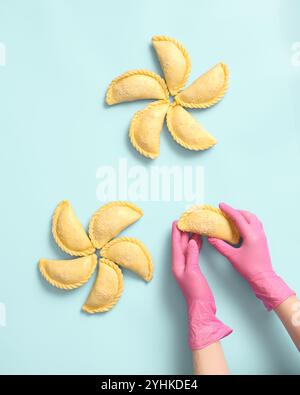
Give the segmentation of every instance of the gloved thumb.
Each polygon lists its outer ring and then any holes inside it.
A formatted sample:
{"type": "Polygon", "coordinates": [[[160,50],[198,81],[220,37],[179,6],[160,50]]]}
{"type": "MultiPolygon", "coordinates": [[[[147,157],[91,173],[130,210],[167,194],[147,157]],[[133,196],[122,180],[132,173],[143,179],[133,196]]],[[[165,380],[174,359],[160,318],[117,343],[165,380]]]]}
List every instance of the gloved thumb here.
{"type": "Polygon", "coordinates": [[[196,240],[194,239],[190,239],[188,243],[188,244],[186,252],[186,270],[199,270],[199,247],[196,240]]]}
{"type": "Polygon", "coordinates": [[[220,254],[221,254],[227,258],[230,259],[230,258],[232,254],[233,246],[232,248],[229,244],[222,240],[210,237],[209,236],[208,241],[220,254]]]}

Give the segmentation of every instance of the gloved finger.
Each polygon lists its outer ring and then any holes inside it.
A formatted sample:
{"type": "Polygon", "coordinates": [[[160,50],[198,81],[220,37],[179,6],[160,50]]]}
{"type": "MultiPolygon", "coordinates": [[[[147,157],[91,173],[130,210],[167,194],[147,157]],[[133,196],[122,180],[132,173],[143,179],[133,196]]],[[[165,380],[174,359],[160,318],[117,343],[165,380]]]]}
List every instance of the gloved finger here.
{"type": "Polygon", "coordinates": [[[186,251],[189,239],[189,233],[187,232],[182,232],[181,230],[181,247],[184,254],[185,252],[186,251]]]}
{"type": "Polygon", "coordinates": [[[195,240],[197,244],[199,251],[201,251],[202,245],[202,239],[200,235],[195,233],[193,233],[191,239],[195,240]]]}
{"type": "Polygon", "coordinates": [[[247,211],[243,210],[238,210],[244,217],[249,224],[259,225],[257,226],[262,227],[263,227],[262,223],[261,222],[256,215],[247,211]]]}
{"type": "Polygon", "coordinates": [[[181,233],[179,229],[177,227],[177,221],[172,222],[172,270],[175,276],[183,272],[185,267],[185,260],[184,256],[182,252],[181,243],[181,233]]]}
{"type": "Polygon", "coordinates": [[[197,243],[192,237],[189,242],[187,248],[186,260],[185,269],[186,271],[190,271],[199,270],[199,248],[197,243]]]}
{"type": "Polygon", "coordinates": [[[172,251],[175,255],[179,252],[181,251],[181,233],[179,229],[177,227],[177,221],[173,221],[172,226],[172,251]]]}
{"type": "Polygon", "coordinates": [[[252,214],[249,212],[245,210],[238,210],[245,219],[249,225],[252,221],[252,214]]]}
{"type": "Polygon", "coordinates": [[[234,247],[233,247],[224,241],[222,240],[210,237],[209,236],[208,241],[220,254],[224,256],[230,260],[234,252],[234,247]]]}
{"type": "Polygon", "coordinates": [[[172,244],[173,246],[177,246],[180,245],[181,241],[181,233],[179,229],[177,227],[177,222],[176,220],[172,222],[172,244]]]}
{"type": "Polygon", "coordinates": [[[244,217],[239,211],[224,203],[220,203],[219,208],[226,214],[230,217],[236,226],[241,236],[245,239],[247,236],[249,229],[248,223],[244,217]]]}

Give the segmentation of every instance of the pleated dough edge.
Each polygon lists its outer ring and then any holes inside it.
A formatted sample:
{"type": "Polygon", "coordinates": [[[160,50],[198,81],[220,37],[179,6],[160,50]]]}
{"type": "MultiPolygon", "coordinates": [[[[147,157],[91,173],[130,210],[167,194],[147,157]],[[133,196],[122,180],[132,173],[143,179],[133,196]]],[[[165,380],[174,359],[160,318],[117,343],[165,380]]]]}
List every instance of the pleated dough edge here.
{"type": "MultiPolygon", "coordinates": [[[[144,244],[139,240],[135,238],[129,237],[121,237],[119,238],[113,239],[113,240],[109,242],[101,249],[101,253],[104,254],[107,249],[113,245],[120,243],[125,241],[137,244],[142,250],[144,253],[148,261],[148,274],[146,278],[143,279],[148,282],[152,280],[153,276],[154,269],[153,262],[152,258],[148,250],[144,244]]],[[[124,269],[129,270],[131,269],[128,269],[124,268],[124,269]]]]}
{"type": "Polygon", "coordinates": [[[117,274],[119,286],[118,290],[112,301],[108,304],[99,308],[91,308],[86,305],[86,303],[82,306],[82,310],[86,312],[87,313],[92,314],[102,312],[106,312],[110,310],[118,301],[120,298],[123,291],[124,286],[123,281],[123,277],[121,269],[113,262],[105,258],[101,258],[100,260],[100,264],[102,262],[107,265],[113,268],[117,274]]]}
{"type": "Polygon", "coordinates": [[[138,121],[142,115],[143,114],[148,110],[151,108],[161,104],[169,104],[168,100],[160,100],[150,103],[148,106],[141,110],[136,112],[132,119],[129,130],[129,137],[130,141],[133,146],[139,153],[145,157],[150,159],[154,159],[158,157],[160,153],[156,154],[153,154],[149,152],[146,151],[137,144],[134,134],[135,130],[135,126],[138,121]]]}
{"type": "Polygon", "coordinates": [[[182,230],[181,227],[185,223],[185,219],[188,215],[197,210],[206,210],[217,213],[217,214],[221,215],[226,218],[226,219],[230,224],[233,231],[233,235],[234,239],[240,240],[240,235],[235,225],[229,216],[220,209],[213,206],[206,204],[202,204],[204,205],[195,205],[186,210],[180,217],[178,221],[177,225],[180,230],[182,230]]]}
{"type": "Polygon", "coordinates": [[[106,204],[100,207],[92,216],[90,220],[89,229],[89,235],[91,242],[96,249],[98,249],[96,239],[94,235],[94,229],[93,231],[94,222],[99,214],[107,208],[113,206],[115,206],[128,207],[137,212],[140,216],[141,218],[143,215],[143,211],[138,207],[132,203],[125,201],[114,201],[106,204]]]}
{"type": "Polygon", "coordinates": [[[183,80],[180,86],[178,86],[170,92],[173,96],[177,94],[182,90],[186,83],[190,74],[191,68],[191,60],[187,50],[185,48],[180,42],[175,39],[168,36],[162,35],[157,35],[152,37],[152,42],[157,41],[168,41],[176,45],[180,51],[181,51],[187,63],[187,66],[183,80]]]}
{"type": "Polygon", "coordinates": [[[169,108],[166,115],[166,121],[167,127],[172,137],[176,142],[178,144],[187,149],[195,151],[203,151],[208,149],[211,148],[217,144],[217,140],[211,135],[211,136],[214,140],[214,143],[206,144],[208,145],[203,145],[193,146],[186,143],[177,136],[173,128],[172,127],[170,119],[170,115],[173,109],[176,105],[172,104],[169,108]]]}
{"type": "Polygon", "coordinates": [[[177,94],[175,98],[175,102],[183,107],[188,108],[208,108],[219,102],[223,97],[227,91],[229,87],[229,70],[228,66],[224,63],[221,62],[220,65],[222,66],[224,73],[225,82],[222,89],[218,95],[214,98],[207,102],[201,104],[189,103],[185,102],[178,97],[179,96],[181,92],[177,94]]]}
{"type": "MultiPolygon", "coordinates": [[[[57,244],[61,249],[63,251],[72,256],[79,256],[77,257],[83,256],[87,256],[92,254],[96,251],[94,247],[92,247],[83,251],[77,251],[71,250],[64,245],[61,241],[56,231],[57,224],[59,216],[62,210],[66,205],[71,206],[68,200],[64,200],[59,203],[55,209],[52,219],[52,234],[57,244]]],[[[75,211],[73,215],[76,215],[75,211]]]]}
{"type": "MultiPolygon", "coordinates": [[[[43,261],[48,260],[43,258],[39,260],[39,268],[40,272],[46,281],[52,285],[53,286],[60,289],[69,290],[78,288],[86,283],[90,278],[94,272],[97,264],[97,258],[96,253],[92,255],[94,261],[92,269],[86,277],[82,280],[76,283],[72,284],[63,284],[52,279],[47,273],[43,265],[43,261]]],[[[81,258],[76,258],[79,259],[81,258]]]]}
{"type": "MultiPolygon", "coordinates": [[[[124,73],[112,80],[107,90],[105,100],[108,105],[112,105],[117,104],[112,97],[112,89],[115,84],[121,80],[128,77],[135,75],[143,75],[151,77],[158,81],[162,88],[164,92],[166,97],[165,96],[166,101],[169,97],[169,92],[166,84],[163,78],[161,77],[157,74],[151,71],[144,69],[138,69],[136,70],[131,70],[124,73]]],[[[146,99],[144,100],[148,100],[150,99],[146,99]]]]}

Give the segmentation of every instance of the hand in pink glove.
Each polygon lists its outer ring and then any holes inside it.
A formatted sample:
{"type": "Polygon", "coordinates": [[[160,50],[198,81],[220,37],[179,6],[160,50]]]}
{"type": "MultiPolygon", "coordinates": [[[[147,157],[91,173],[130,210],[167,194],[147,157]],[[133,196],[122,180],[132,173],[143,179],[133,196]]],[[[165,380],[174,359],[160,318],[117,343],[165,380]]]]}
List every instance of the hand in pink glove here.
{"type": "Polygon", "coordinates": [[[175,222],[173,222],[172,233],[172,268],[173,274],[184,295],[187,305],[188,313],[189,345],[192,350],[201,349],[209,345],[218,341],[232,332],[232,330],[217,319],[215,315],[216,311],[215,301],[213,295],[205,278],[199,268],[199,253],[202,243],[199,235],[193,235],[189,240],[189,233],[179,231],[175,222]]]}
{"type": "Polygon", "coordinates": [[[239,231],[242,238],[242,245],[238,248],[233,247],[227,243],[221,240],[213,238],[208,238],[209,243],[214,246],[217,250],[229,260],[233,266],[247,281],[257,297],[261,300],[269,311],[277,307],[290,296],[295,294],[284,282],[280,277],[276,275],[272,266],[266,238],[262,224],[256,216],[246,211],[236,210],[222,202],[218,207],[231,218],[239,231]]]}

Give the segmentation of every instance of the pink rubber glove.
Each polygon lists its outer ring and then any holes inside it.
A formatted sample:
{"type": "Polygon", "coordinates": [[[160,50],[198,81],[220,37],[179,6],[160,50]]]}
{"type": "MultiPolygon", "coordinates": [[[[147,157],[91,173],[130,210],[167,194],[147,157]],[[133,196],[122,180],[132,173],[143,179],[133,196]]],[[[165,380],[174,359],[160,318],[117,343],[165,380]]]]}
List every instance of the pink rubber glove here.
{"type": "Polygon", "coordinates": [[[199,253],[202,243],[199,235],[194,235],[189,240],[189,233],[179,231],[175,222],[173,222],[172,233],[172,268],[173,274],[184,295],[187,304],[188,316],[188,327],[189,345],[192,350],[201,349],[209,345],[218,341],[232,332],[232,330],[215,317],[216,309],[214,297],[206,280],[199,268],[199,253]]]}
{"type": "Polygon", "coordinates": [[[295,294],[274,271],[272,265],[266,238],[262,224],[256,216],[246,211],[236,210],[222,202],[218,207],[231,218],[239,231],[242,238],[242,243],[240,247],[236,248],[221,240],[213,238],[208,238],[209,243],[214,246],[217,250],[229,260],[233,266],[249,284],[258,299],[263,302],[268,311],[276,308],[289,297],[295,294]]]}

